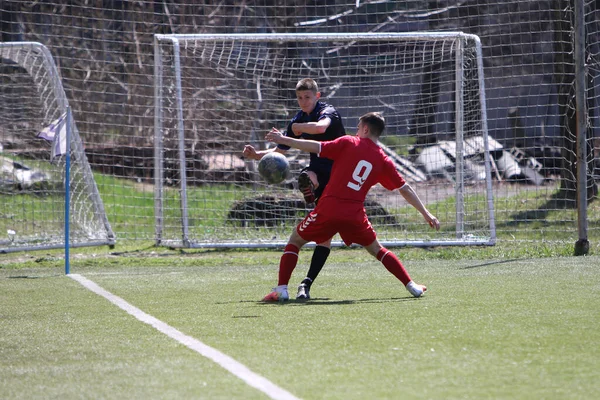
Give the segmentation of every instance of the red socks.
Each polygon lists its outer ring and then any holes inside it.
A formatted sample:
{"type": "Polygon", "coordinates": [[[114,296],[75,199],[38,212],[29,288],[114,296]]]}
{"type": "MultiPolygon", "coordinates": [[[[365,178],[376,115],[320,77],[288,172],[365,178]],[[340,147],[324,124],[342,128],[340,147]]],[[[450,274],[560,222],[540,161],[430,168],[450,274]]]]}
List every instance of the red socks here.
{"type": "Polygon", "coordinates": [[[281,256],[279,268],[278,285],[287,285],[296,266],[297,265],[299,249],[298,247],[292,244],[287,244],[284,250],[284,254],[281,256]]]}
{"type": "MultiPolygon", "coordinates": [[[[298,258],[299,248],[292,244],[287,244],[284,250],[284,254],[281,256],[279,268],[278,285],[287,285],[297,264],[298,258]]],[[[377,254],[377,258],[385,267],[392,274],[406,286],[411,280],[410,276],[400,261],[394,253],[383,247],[377,254]]]]}
{"type": "Polygon", "coordinates": [[[378,253],[376,258],[384,265],[386,269],[396,277],[406,286],[411,280],[410,276],[400,261],[394,253],[383,247],[378,253]]]}

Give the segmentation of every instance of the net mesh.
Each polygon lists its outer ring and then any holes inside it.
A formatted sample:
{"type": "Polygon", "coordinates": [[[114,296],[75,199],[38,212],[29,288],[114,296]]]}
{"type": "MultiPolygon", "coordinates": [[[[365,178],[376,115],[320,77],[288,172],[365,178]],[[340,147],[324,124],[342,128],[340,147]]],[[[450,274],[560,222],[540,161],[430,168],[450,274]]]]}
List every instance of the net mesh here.
{"type": "MultiPolygon", "coordinates": [[[[0,246],[6,251],[42,247],[64,246],[65,176],[65,154],[53,154],[52,147],[59,142],[49,140],[52,136],[40,137],[42,131],[66,114],[66,99],[51,57],[42,45],[35,43],[0,44],[0,141],[4,147],[0,157],[2,172],[0,179],[0,246]]],[[[71,131],[71,215],[70,236],[72,245],[77,246],[112,242],[114,238],[105,214],[76,128],[71,131]]],[[[57,133],[58,129],[47,132],[57,133]]]]}
{"type": "MultiPolygon", "coordinates": [[[[146,1],[105,1],[100,8],[83,2],[9,0],[0,2],[0,41],[36,41],[47,45],[55,59],[92,167],[112,226],[121,240],[152,241],[155,237],[153,161],[154,151],[154,49],[154,34],[241,33],[336,33],[459,31],[476,35],[481,39],[485,73],[485,91],[489,136],[502,145],[492,155],[498,166],[512,173],[506,176],[492,173],[498,241],[555,248],[557,243],[570,247],[579,235],[576,177],[576,141],[574,89],[574,4],[582,4],[585,12],[585,59],[588,153],[588,182],[579,189],[588,193],[587,222],[590,243],[600,243],[600,203],[595,201],[600,171],[598,61],[600,38],[598,2],[590,0],[566,0],[378,1],[332,0],[325,3],[312,1],[250,0],[242,2],[146,1]]],[[[439,119],[423,109],[411,117],[406,125],[420,133],[429,131],[428,139],[433,145],[438,128],[432,121],[439,119]]],[[[293,106],[293,82],[284,82],[280,88],[290,92],[280,96],[293,106]]],[[[212,164],[211,160],[194,159],[196,170],[212,164]]],[[[320,82],[324,91],[335,92],[335,86],[320,82]]],[[[347,128],[356,122],[345,114],[347,128]]],[[[228,177],[241,173],[235,169],[226,173],[228,177]]],[[[433,92],[437,84],[431,79],[430,87],[433,92]]],[[[251,120],[246,126],[262,125],[251,120]]]]}
{"type": "Polygon", "coordinates": [[[348,132],[354,132],[360,116],[368,111],[381,111],[386,119],[386,134],[382,141],[385,148],[396,160],[399,171],[414,185],[432,212],[450,223],[441,233],[433,233],[414,209],[406,204],[399,195],[379,187],[373,189],[366,205],[381,241],[394,243],[449,242],[489,239],[492,235],[484,158],[484,128],[480,94],[480,75],[474,38],[448,34],[391,37],[382,35],[353,38],[300,36],[283,40],[278,36],[263,40],[222,38],[215,40],[191,36],[179,37],[175,41],[159,40],[157,46],[160,61],[157,71],[159,125],[157,133],[158,153],[164,157],[161,175],[165,184],[159,194],[163,199],[162,240],[167,243],[209,244],[222,242],[271,243],[275,237],[281,242],[306,211],[300,193],[294,190],[299,170],[308,164],[307,156],[291,150],[292,179],[280,186],[268,185],[256,172],[256,162],[240,159],[244,144],[251,143],[258,148],[267,148],[263,137],[273,126],[283,130],[298,110],[294,88],[299,78],[310,77],[317,81],[324,101],[335,106],[341,114],[348,132]],[[423,152],[433,131],[427,129],[427,124],[435,125],[441,144],[428,153],[423,152]],[[458,153],[465,159],[458,175],[454,164],[458,153]],[[193,168],[198,161],[208,162],[207,168],[193,168]],[[420,154],[417,162],[409,161],[409,154],[420,154]],[[464,137],[456,147],[457,128],[464,137]],[[185,183],[181,180],[183,163],[186,167],[185,183]],[[430,169],[429,177],[422,173],[421,168],[430,169]],[[181,150],[186,162],[181,162],[181,150]]]}

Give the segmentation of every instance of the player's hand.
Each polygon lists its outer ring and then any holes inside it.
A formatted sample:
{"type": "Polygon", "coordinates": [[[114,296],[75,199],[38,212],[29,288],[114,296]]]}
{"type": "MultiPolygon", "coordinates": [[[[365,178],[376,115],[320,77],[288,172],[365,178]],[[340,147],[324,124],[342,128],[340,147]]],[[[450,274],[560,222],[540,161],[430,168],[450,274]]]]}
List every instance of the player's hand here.
{"type": "Polygon", "coordinates": [[[272,128],[271,131],[266,134],[265,139],[270,142],[277,143],[275,144],[280,144],[281,138],[283,138],[283,133],[279,130],[275,128],[272,128]]]}
{"type": "Polygon", "coordinates": [[[300,130],[298,123],[293,123],[291,129],[292,127],[292,131],[296,137],[300,136],[304,133],[300,130]]]}
{"type": "Polygon", "coordinates": [[[245,145],[243,152],[243,156],[246,158],[253,159],[258,159],[258,157],[257,153],[255,149],[252,145],[245,145]]]}
{"type": "Polygon", "coordinates": [[[434,216],[430,214],[429,214],[427,218],[426,219],[431,228],[438,230],[440,229],[440,223],[438,219],[434,216]]]}

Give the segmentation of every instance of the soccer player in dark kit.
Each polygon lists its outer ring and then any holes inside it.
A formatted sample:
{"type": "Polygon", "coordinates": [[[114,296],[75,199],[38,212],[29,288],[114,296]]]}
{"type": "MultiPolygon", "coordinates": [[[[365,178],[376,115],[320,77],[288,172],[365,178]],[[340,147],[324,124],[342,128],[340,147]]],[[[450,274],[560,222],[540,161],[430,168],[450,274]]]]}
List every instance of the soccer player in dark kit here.
{"type": "MultiPolygon", "coordinates": [[[[298,82],[295,89],[297,100],[300,110],[292,119],[288,125],[286,132],[287,137],[306,139],[321,142],[334,140],[345,135],[345,131],[341,117],[335,107],[320,100],[321,95],[317,84],[313,79],[305,78],[298,82]]],[[[333,161],[311,153],[309,165],[301,171],[298,180],[298,187],[301,192],[308,207],[313,207],[319,200],[329,180],[333,161]]],[[[318,243],[315,248],[308,273],[298,288],[298,299],[304,299],[310,298],[310,287],[324,265],[330,253],[331,237],[327,241],[318,243]]],[[[273,151],[284,154],[291,148],[284,144],[280,144],[274,148],[258,151],[252,145],[246,145],[243,152],[244,156],[251,159],[259,160],[265,155],[273,151]]]]}

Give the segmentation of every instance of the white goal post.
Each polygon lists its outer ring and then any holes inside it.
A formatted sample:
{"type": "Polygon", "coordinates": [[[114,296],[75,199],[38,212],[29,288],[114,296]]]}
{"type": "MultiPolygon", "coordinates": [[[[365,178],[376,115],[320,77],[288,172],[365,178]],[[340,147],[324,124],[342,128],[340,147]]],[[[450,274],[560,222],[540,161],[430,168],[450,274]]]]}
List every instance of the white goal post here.
{"type": "Polygon", "coordinates": [[[44,45],[36,42],[7,42],[0,45],[0,253],[65,247],[65,236],[68,231],[70,247],[114,245],[115,236],[109,223],[75,123],[67,117],[68,102],[52,55],[44,45]],[[66,145],[66,129],[70,129],[70,145],[66,145]],[[66,158],[69,159],[69,173],[66,174],[66,158]],[[69,215],[69,225],[65,225],[65,215],[69,215]],[[68,118],[70,122],[70,128],[66,126],[68,118]],[[65,176],[69,176],[69,182],[65,182],[65,176]],[[70,148],[69,157],[66,152],[70,148]]]}
{"type": "Polygon", "coordinates": [[[256,174],[256,161],[240,159],[244,143],[266,149],[264,134],[273,127],[284,129],[298,110],[294,89],[297,80],[310,76],[318,82],[323,100],[335,106],[341,114],[348,134],[353,134],[360,115],[370,111],[382,111],[387,125],[381,145],[396,162],[399,170],[441,222],[441,232],[433,232],[413,208],[398,195],[377,186],[372,189],[365,207],[382,243],[387,246],[494,245],[496,239],[492,190],[492,159],[489,151],[481,45],[478,36],[455,32],[415,32],[411,33],[186,34],[155,35],[155,211],[157,244],[188,247],[278,247],[284,244],[296,223],[306,214],[301,195],[295,190],[297,173],[307,162],[306,156],[295,151],[288,152],[294,178],[281,185],[268,185],[256,174]]]}

